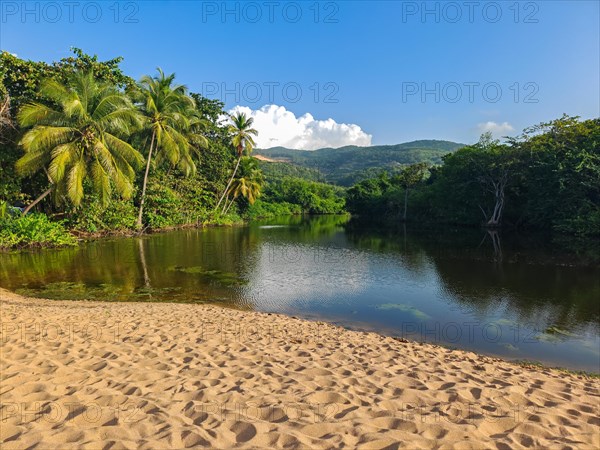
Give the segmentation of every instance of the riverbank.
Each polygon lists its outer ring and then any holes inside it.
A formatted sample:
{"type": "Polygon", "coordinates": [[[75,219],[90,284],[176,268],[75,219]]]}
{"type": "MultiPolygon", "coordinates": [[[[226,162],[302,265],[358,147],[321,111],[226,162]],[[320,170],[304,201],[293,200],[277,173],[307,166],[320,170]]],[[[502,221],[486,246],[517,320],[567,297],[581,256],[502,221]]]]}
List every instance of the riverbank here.
{"type": "Polygon", "coordinates": [[[426,344],[403,342],[373,333],[350,331],[328,324],[299,320],[281,315],[241,311],[205,305],[154,303],[108,303],[85,301],[55,301],[26,298],[0,289],[2,324],[2,423],[0,438],[3,448],[26,448],[43,443],[44,448],[178,448],[194,446],[272,448],[417,448],[451,447],[482,448],[597,448],[600,444],[600,380],[544,368],[526,368],[497,359],[426,344]]]}
{"type": "Polygon", "coordinates": [[[236,216],[227,216],[205,221],[160,227],[146,227],[140,230],[126,228],[93,232],[67,228],[60,222],[52,222],[44,214],[30,214],[26,216],[21,215],[0,219],[0,252],[6,252],[22,250],[31,250],[47,248],[58,248],[68,246],[75,246],[79,242],[117,237],[131,237],[187,229],[245,225],[248,221],[236,216]]]}

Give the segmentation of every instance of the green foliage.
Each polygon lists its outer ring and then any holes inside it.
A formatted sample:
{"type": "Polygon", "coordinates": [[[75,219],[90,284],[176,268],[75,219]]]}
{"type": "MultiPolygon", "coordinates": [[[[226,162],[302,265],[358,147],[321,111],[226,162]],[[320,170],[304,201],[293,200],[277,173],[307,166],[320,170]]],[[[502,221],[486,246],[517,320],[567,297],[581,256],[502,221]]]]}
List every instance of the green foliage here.
{"type": "Polygon", "coordinates": [[[226,127],[221,124],[222,117],[226,115],[223,102],[216,99],[209,99],[197,93],[189,93],[195,103],[197,111],[206,122],[206,126],[203,134],[210,140],[222,144],[229,144],[229,134],[226,127]]]}
{"type": "Polygon", "coordinates": [[[26,196],[22,191],[22,179],[15,174],[14,165],[22,153],[17,146],[9,142],[5,143],[0,142],[0,199],[3,199],[12,203],[22,199],[26,196]]]}
{"type": "Polygon", "coordinates": [[[131,230],[135,227],[136,217],[136,210],[132,201],[123,201],[113,197],[105,207],[97,196],[90,196],[87,201],[82,204],[80,208],[70,211],[67,225],[74,230],[91,233],[102,232],[111,232],[131,230]]]}
{"type": "MultiPolygon", "coordinates": [[[[143,214],[148,178],[152,162],[153,155],[156,154],[156,163],[177,166],[187,177],[196,173],[196,165],[192,158],[193,151],[197,151],[199,147],[206,147],[208,143],[205,137],[198,132],[203,122],[196,108],[196,102],[187,94],[187,86],[174,84],[175,74],[166,75],[159,67],[158,73],[155,77],[143,76],[134,94],[139,109],[145,120],[144,134],[150,136],[146,164],[141,193],[139,211],[136,226],[141,229],[143,222],[143,214]]],[[[156,226],[155,220],[150,226],[156,226]]]]}
{"type": "Polygon", "coordinates": [[[46,215],[40,214],[32,214],[24,216],[7,214],[0,219],[0,249],[6,250],[23,248],[24,247],[42,247],[74,245],[76,240],[67,232],[62,223],[58,222],[51,222],[46,215]]]}
{"type": "MultiPolygon", "coordinates": [[[[255,144],[253,137],[258,135],[258,131],[252,127],[254,122],[253,118],[247,117],[245,113],[240,112],[229,116],[230,122],[227,126],[227,131],[231,139],[231,144],[235,150],[237,159],[234,169],[228,182],[217,203],[215,210],[219,211],[223,200],[225,200],[220,213],[225,215],[233,203],[232,201],[228,206],[228,199],[231,192],[231,187],[238,171],[243,155],[250,156],[255,144]]],[[[252,190],[258,193],[259,189],[257,185],[252,190]]]]}
{"type": "Polygon", "coordinates": [[[295,205],[300,208],[300,212],[311,214],[334,214],[344,212],[345,201],[342,188],[324,183],[313,182],[298,178],[285,177],[269,182],[266,188],[263,201],[267,203],[279,203],[295,205]]]}
{"type": "MultiPolygon", "coordinates": [[[[600,236],[600,119],[580,121],[577,117],[565,117],[527,129],[523,135],[500,144],[485,137],[477,144],[465,147],[444,157],[442,166],[431,168],[429,178],[415,184],[408,195],[412,219],[416,221],[460,224],[538,228],[585,236],[600,236]]],[[[380,176],[360,182],[347,191],[347,207],[350,212],[367,217],[385,220],[400,220],[401,195],[406,195],[406,183],[399,177],[380,176]]]]}
{"type": "Polygon", "coordinates": [[[119,66],[123,58],[119,57],[104,62],[98,61],[98,57],[88,55],[78,48],[71,48],[74,55],[53,63],[38,62],[23,60],[6,51],[0,52],[0,81],[12,99],[14,111],[23,104],[33,101],[39,101],[43,99],[37,94],[43,80],[53,79],[61,83],[67,83],[75,72],[92,72],[98,82],[105,82],[120,88],[128,88],[134,85],[134,80],[123,74],[119,66]]]}
{"type": "Polygon", "coordinates": [[[302,178],[311,181],[317,181],[324,182],[324,177],[318,170],[289,163],[259,161],[259,166],[267,179],[273,179],[285,177],[302,178]]]}
{"type": "Polygon", "coordinates": [[[57,202],[42,201],[35,207],[53,217],[66,218],[67,225],[77,231],[96,233],[127,230],[145,225],[153,229],[204,224],[234,224],[244,218],[256,218],[292,214],[327,214],[344,212],[345,208],[361,216],[394,221],[405,220],[408,205],[411,221],[477,225],[545,228],[583,236],[600,235],[600,119],[582,121],[568,116],[527,129],[522,135],[501,144],[486,137],[471,147],[446,141],[417,141],[394,146],[350,147],[304,151],[276,148],[260,151],[270,162],[244,158],[253,150],[256,133],[251,118],[238,113],[223,124],[224,104],[187,91],[186,87],[174,84],[174,75],[144,76],[138,85],[119,68],[121,58],[102,61],[75,48],[72,56],[53,63],[24,61],[7,52],[0,53],[0,212],[3,222],[21,223],[4,227],[6,248],[30,244],[46,245],[41,223],[40,216],[20,222],[11,213],[11,205],[32,204],[31,200],[50,190],[57,202]],[[8,237],[9,229],[24,232],[23,238],[8,237]],[[354,186],[346,191],[323,180],[354,186]],[[141,153],[145,154],[147,173],[143,169],[141,153]]]}
{"type": "Polygon", "coordinates": [[[181,172],[174,170],[168,172],[162,169],[156,171],[154,175],[149,181],[144,212],[144,224],[154,229],[191,224],[202,224],[212,219],[210,212],[215,205],[215,194],[206,188],[207,182],[198,174],[191,177],[185,177],[181,172]]]}
{"type": "Polygon", "coordinates": [[[250,157],[241,158],[241,164],[240,169],[237,173],[237,178],[233,179],[226,193],[224,207],[222,211],[226,214],[236,200],[243,205],[243,209],[247,209],[248,205],[253,205],[260,195],[265,181],[264,176],[255,159],[250,157]]]}
{"type": "Polygon", "coordinates": [[[285,202],[276,202],[278,203],[267,202],[259,199],[247,210],[247,217],[250,219],[255,219],[302,214],[302,206],[285,202]]]}
{"type": "Polygon", "coordinates": [[[109,84],[97,82],[92,72],[78,72],[65,84],[52,80],[43,81],[38,94],[58,107],[50,107],[42,103],[30,103],[23,106],[17,115],[21,128],[33,127],[19,141],[26,154],[15,163],[20,174],[29,175],[46,168],[50,185],[55,189],[57,199],[68,198],[74,206],[79,206],[84,195],[83,182],[89,175],[93,188],[106,206],[114,185],[118,194],[127,200],[133,192],[134,169],[139,169],[142,164],[142,156],[125,140],[140,123],[139,115],[128,98],[109,84]]]}
{"type": "Polygon", "coordinates": [[[162,183],[156,178],[152,178],[148,186],[146,203],[147,201],[147,205],[144,211],[144,223],[153,228],[161,228],[173,226],[183,223],[184,219],[181,209],[182,203],[181,199],[172,188],[162,183]]]}
{"type": "Polygon", "coordinates": [[[230,117],[232,123],[228,126],[228,130],[232,137],[231,142],[237,153],[238,158],[243,156],[244,152],[248,155],[250,154],[255,146],[255,142],[253,136],[258,136],[258,131],[252,127],[255,119],[247,117],[245,113],[239,112],[230,117]]]}
{"type": "Polygon", "coordinates": [[[600,213],[600,118],[582,121],[566,115],[559,119],[529,128],[518,138],[511,140],[511,144],[518,150],[523,174],[522,189],[523,221],[537,227],[549,227],[567,233],[600,235],[600,227],[596,227],[600,213]]]}
{"type": "Polygon", "coordinates": [[[377,177],[365,180],[348,189],[346,196],[346,205],[349,212],[359,215],[367,215],[375,219],[382,219],[388,215],[389,208],[388,201],[389,194],[393,191],[393,185],[385,172],[377,177]]]}
{"type": "Polygon", "coordinates": [[[75,73],[82,72],[92,72],[97,80],[108,83],[122,89],[128,90],[135,86],[135,80],[123,73],[119,66],[123,59],[122,57],[117,57],[107,61],[99,61],[97,55],[88,55],[78,48],[72,46],[71,51],[75,56],[66,57],[53,64],[54,69],[62,78],[63,83],[68,81],[69,76],[75,73]]]}
{"type": "MultiPolygon", "coordinates": [[[[34,102],[42,103],[48,106],[57,106],[50,103],[39,92],[40,86],[44,80],[54,80],[59,83],[65,84],[77,72],[92,72],[98,82],[105,82],[120,88],[127,88],[133,84],[133,80],[125,75],[119,67],[122,57],[103,62],[98,60],[97,56],[89,56],[79,49],[72,48],[74,55],[50,64],[39,62],[23,60],[8,52],[4,51],[0,52],[0,90],[6,92],[10,97],[10,106],[12,118],[16,117],[18,111],[23,105],[34,102]]],[[[17,126],[15,130],[7,131],[1,131],[0,146],[0,198],[4,198],[12,203],[34,198],[47,188],[48,184],[47,176],[42,172],[29,176],[21,176],[15,173],[14,167],[15,163],[23,154],[22,149],[17,146],[18,137],[21,133],[17,126]]],[[[49,212],[58,211],[50,204],[45,201],[41,208],[49,212]]]]}

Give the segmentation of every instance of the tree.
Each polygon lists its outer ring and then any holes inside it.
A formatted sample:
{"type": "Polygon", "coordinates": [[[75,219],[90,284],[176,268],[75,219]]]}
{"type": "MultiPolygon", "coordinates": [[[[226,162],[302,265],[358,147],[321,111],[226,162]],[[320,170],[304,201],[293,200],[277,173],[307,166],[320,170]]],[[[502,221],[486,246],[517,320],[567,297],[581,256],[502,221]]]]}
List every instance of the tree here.
{"type": "Polygon", "coordinates": [[[433,209],[437,210],[444,220],[460,223],[473,223],[476,217],[472,212],[480,210],[484,217],[484,224],[489,227],[501,227],[503,215],[506,205],[506,194],[512,174],[515,157],[515,152],[508,146],[500,144],[498,140],[493,140],[491,133],[484,133],[477,144],[464,147],[444,157],[444,164],[434,178],[430,191],[433,195],[433,209]]]}
{"type": "Polygon", "coordinates": [[[252,128],[253,122],[253,118],[248,118],[245,113],[239,112],[230,117],[233,123],[228,127],[229,131],[232,135],[231,142],[237,154],[237,161],[234,170],[228,183],[224,191],[219,200],[215,209],[218,209],[221,203],[229,190],[238,170],[244,152],[249,155],[255,145],[255,143],[252,136],[258,136],[258,131],[252,128]]]}
{"type": "Polygon", "coordinates": [[[416,164],[412,164],[402,169],[402,171],[397,175],[397,179],[402,187],[404,188],[404,198],[403,221],[407,221],[407,208],[409,191],[422,181],[426,174],[428,169],[428,163],[418,163],[416,164]]]}
{"type": "Polygon", "coordinates": [[[151,135],[144,176],[138,214],[137,227],[141,228],[143,224],[142,219],[149,172],[154,151],[158,154],[157,159],[166,160],[174,165],[178,165],[186,175],[194,173],[196,168],[190,154],[190,145],[189,136],[199,121],[199,115],[194,111],[195,105],[193,99],[187,95],[187,88],[182,85],[174,85],[175,74],[165,75],[162,70],[158,68],[158,75],[153,77],[145,76],[141,79],[136,95],[141,113],[145,118],[145,132],[151,135]]]}
{"type": "Polygon", "coordinates": [[[381,172],[377,177],[365,179],[356,184],[346,192],[346,204],[348,211],[354,214],[368,216],[373,219],[380,219],[386,214],[386,206],[382,204],[384,196],[389,190],[391,185],[387,172],[381,172]]]}
{"type": "Polygon", "coordinates": [[[257,164],[256,161],[251,158],[249,159],[245,159],[242,165],[241,176],[237,178],[232,182],[226,197],[222,213],[225,215],[235,200],[240,197],[245,198],[251,206],[260,195],[262,187],[264,183],[264,176],[257,164]],[[231,195],[232,199],[228,205],[228,200],[231,195]]]}
{"type": "Polygon", "coordinates": [[[588,235],[600,235],[600,118],[581,121],[576,117],[564,116],[558,119],[527,128],[522,135],[509,141],[518,153],[521,164],[519,168],[522,175],[522,187],[524,200],[522,209],[525,222],[538,227],[548,227],[565,232],[588,235]]]}
{"type": "Polygon", "coordinates": [[[57,195],[57,200],[65,196],[77,207],[84,196],[84,179],[90,175],[93,190],[98,194],[103,204],[107,204],[114,184],[117,193],[125,199],[130,198],[133,192],[134,169],[140,167],[143,159],[139,152],[125,141],[140,124],[140,116],[128,98],[112,85],[96,81],[91,72],[79,72],[72,76],[68,86],[50,78],[42,83],[39,95],[54,106],[38,103],[29,103],[22,107],[17,116],[19,124],[22,128],[34,127],[23,136],[20,143],[26,153],[16,163],[17,172],[24,175],[45,170],[50,187],[25,209],[24,214],[54,190],[57,195]]]}
{"type": "Polygon", "coordinates": [[[53,79],[64,84],[68,84],[74,74],[92,72],[96,80],[113,85],[120,89],[130,88],[136,84],[133,79],[125,75],[119,67],[122,58],[118,57],[104,62],[98,61],[98,57],[88,55],[78,48],[70,48],[75,56],[69,56],[51,64],[24,60],[6,51],[0,52],[0,81],[6,89],[12,100],[12,106],[14,110],[22,105],[33,101],[44,103],[45,99],[39,96],[39,89],[43,81],[53,79]]]}
{"type": "Polygon", "coordinates": [[[493,140],[491,132],[487,132],[482,134],[478,143],[474,146],[477,152],[473,154],[473,163],[475,164],[478,174],[477,178],[484,190],[492,194],[494,205],[492,209],[484,209],[480,204],[479,207],[484,215],[487,227],[497,227],[501,226],[503,213],[505,205],[505,191],[508,183],[511,170],[511,164],[513,160],[510,149],[506,146],[500,145],[498,140],[493,140]]]}
{"type": "Polygon", "coordinates": [[[229,139],[228,126],[221,122],[225,122],[223,118],[227,115],[223,109],[225,104],[221,101],[216,99],[209,99],[197,93],[190,93],[190,95],[194,100],[196,105],[196,109],[205,120],[205,127],[204,134],[212,141],[218,141],[224,144],[229,144],[229,139]]]}

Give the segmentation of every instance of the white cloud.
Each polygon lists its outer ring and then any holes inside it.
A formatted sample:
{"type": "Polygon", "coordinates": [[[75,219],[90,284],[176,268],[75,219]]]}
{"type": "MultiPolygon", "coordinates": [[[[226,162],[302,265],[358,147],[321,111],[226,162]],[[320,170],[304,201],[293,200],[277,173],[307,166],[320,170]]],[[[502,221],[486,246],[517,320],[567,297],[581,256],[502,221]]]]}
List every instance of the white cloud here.
{"type": "Polygon", "coordinates": [[[338,123],[330,118],[326,120],[316,120],[311,114],[307,113],[299,117],[282,106],[272,105],[266,105],[256,111],[244,106],[237,106],[228,113],[243,112],[254,119],[254,127],[260,133],[255,140],[258,148],[266,148],[281,146],[294,149],[311,150],[326,147],[340,147],[348,145],[367,146],[371,145],[372,136],[364,132],[358,125],[338,123]]]}
{"type": "Polygon", "coordinates": [[[487,122],[478,124],[479,133],[492,132],[494,137],[500,137],[504,136],[508,133],[514,131],[514,127],[507,122],[504,122],[500,124],[492,121],[487,122]]]}

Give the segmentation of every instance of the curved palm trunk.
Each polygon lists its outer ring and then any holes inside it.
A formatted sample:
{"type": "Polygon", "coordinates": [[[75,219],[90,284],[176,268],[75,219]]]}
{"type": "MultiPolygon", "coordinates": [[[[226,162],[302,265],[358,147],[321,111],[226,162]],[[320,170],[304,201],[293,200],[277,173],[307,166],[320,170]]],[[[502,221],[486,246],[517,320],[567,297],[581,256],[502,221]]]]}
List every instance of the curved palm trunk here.
{"type": "MultiPolygon", "coordinates": [[[[227,214],[228,211],[235,201],[235,197],[233,198],[232,198],[230,202],[226,208],[224,210],[223,214],[227,214]]],[[[227,204],[227,201],[226,202],[227,204]]]]}
{"type": "Polygon", "coordinates": [[[33,202],[25,208],[25,209],[22,213],[22,215],[26,215],[32,208],[40,202],[48,195],[52,192],[53,187],[51,187],[48,189],[43,193],[33,202]]]}
{"type": "Polygon", "coordinates": [[[151,161],[155,140],[155,131],[153,131],[150,148],[148,156],[147,162],[143,184],[141,197],[139,210],[137,224],[137,228],[141,229],[143,224],[142,221],[143,210],[145,199],[145,195],[147,186],[147,182],[150,168],[151,161]]]}
{"type": "Polygon", "coordinates": [[[241,154],[238,158],[234,171],[223,193],[220,198],[218,203],[215,208],[215,210],[219,210],[218,209],[230,187],[234,179],[238,169],[242,157],[241,154]]]}

